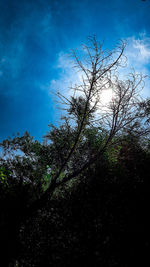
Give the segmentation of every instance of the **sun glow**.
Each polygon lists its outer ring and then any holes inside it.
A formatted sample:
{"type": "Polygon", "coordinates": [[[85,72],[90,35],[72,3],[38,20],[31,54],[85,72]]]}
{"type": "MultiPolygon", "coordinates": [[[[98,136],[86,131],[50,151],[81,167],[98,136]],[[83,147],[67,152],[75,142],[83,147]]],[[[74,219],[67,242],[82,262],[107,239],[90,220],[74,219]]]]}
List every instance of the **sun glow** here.
{"type": "Polygon", "coordinates": [[[100,96],[100,98],[101,104],[105,106],[105,105],[110,104],[108,103],[112,100],[113,94],[113,93],[112,89],[105,89],[107,90],[103,90],[100,96]]]}

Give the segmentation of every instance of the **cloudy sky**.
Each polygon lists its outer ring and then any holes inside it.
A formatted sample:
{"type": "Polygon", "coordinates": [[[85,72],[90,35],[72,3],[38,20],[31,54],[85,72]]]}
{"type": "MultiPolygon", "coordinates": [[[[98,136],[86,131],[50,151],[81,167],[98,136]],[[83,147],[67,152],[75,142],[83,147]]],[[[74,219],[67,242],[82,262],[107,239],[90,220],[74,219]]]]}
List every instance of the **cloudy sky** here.
{"type": "MultiPolygon", "coordinates": [[[[69,50],[77,47],[90,35],[95,34],[99,40],[105,42],[105,47],[112,49],[119,39],[126,39],[127,45],[125,53],[128,57],[128,63],[138,71],[150,75],[150,0],[143,1],[139,0],[49,0],[0,0],[0,141],[18,132],[22,134],[27,130],[37,139],[41,140],[42,136],[47,132],[49,123],[57,123],[59,115],[51,93],[58,89],[63,92],[75,78],[74,74],[70,68],[70,65],[66,56],[69,50]]],[[[147,82],[144,94],[150,97],[150,89],[147,82]]]]}

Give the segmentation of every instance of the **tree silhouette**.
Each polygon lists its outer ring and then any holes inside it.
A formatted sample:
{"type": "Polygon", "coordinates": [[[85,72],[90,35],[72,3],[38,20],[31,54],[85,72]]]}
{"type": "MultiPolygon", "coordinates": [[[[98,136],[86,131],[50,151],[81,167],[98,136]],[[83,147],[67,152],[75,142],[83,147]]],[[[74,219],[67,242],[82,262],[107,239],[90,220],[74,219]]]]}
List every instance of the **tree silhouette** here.
{"type": "Polygon", "coordinates": [[[82,84],[78,85],[71,89],[74,91],[74,97],[68,98],[59,93],[58,92],[59,99],[69,108],[66,108],[68,115],[68,123],[67,130],[70,131],[69,121],[74,120],[75,122],[73,142],[70,145],[61,165],[52,177],[50,185],[39,200],[34,203],[29,209],[34,210],[41,206],[42,207],[47,199],[47,198],[51,196],[57,187],[76,177],[83,171],[96,161],[99,156],[103,154],[108,146],[114,141],[114,137],[120,133],[134,131],[140,135],[145,135],[149,133],[149,127],[142,124],[143,117],[140,112],[140,107],[141,99],[139,95],[139,90],[141,90],[143,86],[143,78],[142,74],[131,73],[125,81],[120,80],[117,74],[117,68],[123,65],[123,61],[122,59],[125,46],[124,42],[113,51],[103,50],[101,44],[97,41],[95,37],[90,37],[87,44],[82,46],[84,54],[81,59],[77,52],[79,51],[72,50],[72,55],[75,61],[74,67],[82,73],[82,84]],[[95,123],[103,129],[106,129],[107,133],[105,140],[102,147],[97,148],[97,152],[94,156],[92,155],[81,165],[76,170],[70,169],[69,171],[69,165],[73,156],[80,146],[80,143],[85,129],[95,123]],[[112,88],[113,91],[113,98],[105,107],[101,101],[101,93],[105,90],[112,88]],[[76,92],[80,92],[81,96],[75,98],[76,92]],[[97,110],[100,110],[98,116],[94,116],[97,110]],[[59,179],[63,172],[63,179],[59,179]]]}
{"type": "MultiPolygon", "coordinates": [[[[5,153],[20,149],[24,155],[18,155],[11,157],[5,157],[0,159],[1,171],[2,188],[4,192],[6,187],[9,192],[14,189],[14,184],[16,184],[16,189],[15,202],[18,198],[19,193],[22,200],[18,205],[19,214],[19,222],[16,223],[18,231],[23,223],[27,223],[29,219],[33,215],[39,210],[45,207],[48,202],[52,197],[54,192],[61,186],[73,179],[78,179],[83,172],[92,166],[98,159],[102,158],[107,149],[116,145],[120,136],[125,136],[131,133],[139,138],[148,135],[150,131],[149,124],[149,100],[142,100],[139,94],[144,85],[144,78],[142,74],[131,73],[125,80],[120,80],[117,69],[125,64],[123,55],[125,47],[124,41],[112,51],[103,49],[102,44],[98,42],[95,36],[89,38],[87,44],[82,46],[83,55],[80,55],[79,50],[72,50],[71,54],[74,60],[74,67],[79,71],[82,76],[82,83],[71,88],[73,91],[73,96],[68,97],[58,92],[59,101],[64,104],[67,112],[67,116],[63,118],[63,124],[59,127],[51,125],[50,131],[45,136],[46,143],[42,144],[32,139],[27,132],[23,137],[16,136],[14,139],[4,140],[1,144],[5,153]],[[112,90],[112,98],[110,102],[106,104],[102,104],[102,91],[112,90]],[[101,138],[97,138],[96,147],[92,142],[92,138],[96,138],[96,131],[101,138]],[[8,185],[3,181],[7,178],[8,185]],[[91,148],[89,144],[93,144],[91,148]]],[[[18,210],[15,218],[18,219],[18,210]]]]}

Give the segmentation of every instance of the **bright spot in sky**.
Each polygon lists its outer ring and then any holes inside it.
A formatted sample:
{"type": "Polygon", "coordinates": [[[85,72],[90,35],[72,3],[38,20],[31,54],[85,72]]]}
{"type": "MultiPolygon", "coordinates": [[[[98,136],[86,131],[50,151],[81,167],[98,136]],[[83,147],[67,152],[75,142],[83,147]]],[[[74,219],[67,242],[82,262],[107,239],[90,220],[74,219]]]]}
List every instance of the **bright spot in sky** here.
{"type": "Polygon", "coordinates": [[[107,105],[112,99],[112,89],[106,89],[102,91],[100,98],[102,105],[107,105]]]}

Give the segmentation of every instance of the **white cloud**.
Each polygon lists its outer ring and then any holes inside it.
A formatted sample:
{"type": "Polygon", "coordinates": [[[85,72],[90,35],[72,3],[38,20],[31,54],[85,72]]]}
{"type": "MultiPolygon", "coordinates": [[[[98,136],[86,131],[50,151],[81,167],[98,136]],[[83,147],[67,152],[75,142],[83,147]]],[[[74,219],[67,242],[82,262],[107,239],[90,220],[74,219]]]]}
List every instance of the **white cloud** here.
{"type": "Polygon", "coordinates": [[[51,80],[49,88],[49,93],[58,91],[64,94],[65,96],[66,94],[68,95],[71,93],[70,88],[73,85],[81,83],[82,77],[82,76],[81,72],[77,72],[77,70],[73,67],[73,63],[71,59],[72,58],[69,58],[68,54],[66,54],[62,52],[60,52],[58,56],[58,59],[56,65],[53,67],[60,70],[59,78],[51,80]]]}
{"type": "Polygon", "coordinates": [[[148,37],[142,36],[141,38],[137,39],[135,37],[131,37],[127,39],[126,55],[127,55],[129,62],[129,64],[134,66],[135,67],[139,69],[139,68],[144,67],[148,64],[150,64],[150,38],[148,37]]]}
{"type": "Polygon", "coordinates": [[[150,89],[149,85],[150,81],[150,37],[148,37],[147,38],[146,33],[140,33],[139,35],[139,39],[134,36],[127,38],[127,45],[125,51],[125,55],[127,58],[127,64],[126,68],[122,69],[119,70],[121,75],[121,77],[123,77],[131,72],[133,72],[133,68],[136,73],[140,73],[147,77],[145,80],[145,86],[143,91],[142,94],[143,97],[150,97],[150,89]]]}
{"type": "Polygon", "coordinates": [[[137,59],[144,61],[142,62],[146,63],[150,61],[150,47],[149,49],[148,44],[144,44],[143,41],[139,40],[135,40],[135,44],[133,45],[135,49],[138,49],[139,53],[139,58],[137,59]]]}

